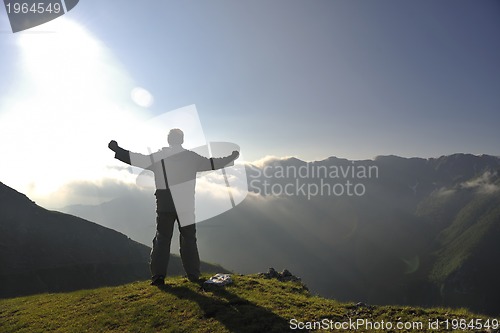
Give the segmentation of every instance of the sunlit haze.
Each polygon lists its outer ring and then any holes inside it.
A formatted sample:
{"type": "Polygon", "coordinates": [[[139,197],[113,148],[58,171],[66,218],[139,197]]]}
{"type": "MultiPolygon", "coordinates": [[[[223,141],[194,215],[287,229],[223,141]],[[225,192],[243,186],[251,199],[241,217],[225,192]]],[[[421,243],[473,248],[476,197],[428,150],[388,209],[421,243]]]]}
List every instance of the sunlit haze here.
{"type": "MultiPolygon", "coordinates": [[[[72,181],[97,180],[111,175],[112,171],[106,167],[113,160],[106,146],[112,135],[120,136],[120,132],[129,128],[139,121],[148,117],[148,113],[137,106],[129,96],[137,89],[125,71],[115,60],[107,48],[82,27],[69,19],[61,18],[39,28],[42,32],[33,31],[19,34],[16,41],[20,52],[20,58],[16,65],[18,74],[9,91],[2,100],[0,116],[0,155],[9,157],[2,162],[2,181],[24,193],[43,204],[54,200],[46,197],[56,191],[66,183],[72,181]]],[[[140,101],[150,103],[144,97],[138,97],[140,101]]]]}
{"type": "MultiPolygon", "coordinates": [[[[0,10],[0,78],[0,153],[3,157],[0,167],[0,180],[44,205],[58,207],[92,198],[71,198],[61,190],[71,182],[93,181],[98,186],[113,179],[133,183],[133,178],[106,147],[109,140],[114,139],[127,148],[144,152],[160,148],[158,140],[148,143],[137,132],[137,126],[169,111],[196,104],[206,140],[211,141],[230,141],[239,145],[248,161],[256,161],[269,156],[293,156],[308,161],[325,159],[331,156],[352,159],[371,159],[378,155],[433,157],[461,152],[465,153],[499,155],[500,60],[500,26],[498,2],[442,1],[389,1],[365,2],[331,1],[162,1],[148,2],[147,9],[141,2],[127,2],[126,6],[94,0],[86,0],[62,17],[24,32],[13,34],[7,30],[6,13],[0,10]]],[[[102,193],[93,196],[100,202],[109,196],[102,193]]],[[[166,133],[170,126],[166,123],[160,130],[166,133]]]]}

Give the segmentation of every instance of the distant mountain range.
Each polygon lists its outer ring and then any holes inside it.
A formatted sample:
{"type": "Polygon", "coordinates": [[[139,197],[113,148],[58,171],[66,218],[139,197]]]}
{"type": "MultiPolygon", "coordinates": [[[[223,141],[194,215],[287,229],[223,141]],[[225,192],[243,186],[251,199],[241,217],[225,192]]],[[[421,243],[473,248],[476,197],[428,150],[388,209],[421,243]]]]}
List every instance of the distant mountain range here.
{"type": "MultiPolygon", "coordinates": [[[[287,268],[298,274],[315,293],[345,301],[360,301],[376,304],[444,305],[466,307],[479,312],[500,314],[500,285],[495,281],[500,271],[500,158],[486,155],[455,154],[432,159],[380,156],[373,160],[351,161],[334,157],[314,162],[305,162],[295,158],[271,159],[259,166],[249,165],[247,171],[251,193],[239,207],[198,225],[198,237],[201,256],[205,259],[241,273],[252,273],[272,267],[287,268]]],[[[139,191],[98,206],[75,206],[66,208],[67,212],[87,218],[124,232],[130,237],[148,244],[154,232],[154,196],[139,191]]]]}
{"type": "MultiPolygon", "coordinates": [[[[106,285],[116,285],[138,280],[148,279],[150,274],[148,265],[150,248],[133,240],[118,232],[74,216],[54,211],[49,211],[38,206],[24,195],[0,183],[0,297],[9,297],[44,292],[55,292],[98,287],[106,285]]],[[[183,275],[182,266],[179,257],[173,256],[168,272],[173,275],[183,275]]],[[[202,267],[206,271],[226,271],[221,267],[204,263],[202,267]]]]}

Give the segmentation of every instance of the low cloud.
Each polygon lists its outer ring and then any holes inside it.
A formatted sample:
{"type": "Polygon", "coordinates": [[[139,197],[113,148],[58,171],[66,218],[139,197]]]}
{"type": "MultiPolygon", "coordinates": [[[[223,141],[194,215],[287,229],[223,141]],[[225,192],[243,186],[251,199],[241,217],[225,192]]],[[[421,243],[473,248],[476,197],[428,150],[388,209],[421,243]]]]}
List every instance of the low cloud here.
{"type": "Polygon", "coordinates": [[[61,187],[55,192],[48,196],[46,201],[41,205],[53,209],[57,209],[71,205],[97,205],[111,200],[115,198],[129,194],[144,192],[139,188],[133,184],[123,182],[112,179],[107,178],[97,181],[75,181],[67,183],[61,187]]]}
{"type": "Polygon", "coordinates": [[[494,180],[497,176],[497,172],[493,173],[487,170],[484,174],[479,177],[469,181],[465,182],[460,185],[462,188],[469,189],[476,189],[478,193],[487,194],[495,193],[500,190],[500,186],[494,183],[494,180]]]}
{"type": "Polygon", "coordinates": [[[127,165],[127,166],[109,165],[106,168],[110,170],[123,171],[125,171],[132,174],[133,172],[133,171],[132,167],[131,167],[127,165]]]}
{"type": "Polygon", "coordinates": [[[455,189],[451,189],[443,187],[436,191],[435,194],[435,195],[439,197],[446,197],[451,195],[455,193],[456,193],[456,191],[455,189]]]}
{"type": "Polygon", "coordinates": [[[280,157],[272,155],[266,155],[266,156],[262,158],[252,162],[249,162],[248,164],[261,168],[264,166],[274,162],[286,160],[292,158],[296,156],[290,156],[280,157]]]}
{"type": "Polygon", "coordinates": [[[197,179],[196,190],[199,197],[208,197],[216,199],[228,199],[229,192],[238,203],[246,197],[248,188],[247,184],[247,180],[245,176],[241,174],[241,170],[237,169],[235,170],[230,170],[226,174],[226,179],[221,172],[219,171],[209,173],[197,179]],[[229,182],[230,188],[228,188],[226,184],[226,180],[229,182]]]}

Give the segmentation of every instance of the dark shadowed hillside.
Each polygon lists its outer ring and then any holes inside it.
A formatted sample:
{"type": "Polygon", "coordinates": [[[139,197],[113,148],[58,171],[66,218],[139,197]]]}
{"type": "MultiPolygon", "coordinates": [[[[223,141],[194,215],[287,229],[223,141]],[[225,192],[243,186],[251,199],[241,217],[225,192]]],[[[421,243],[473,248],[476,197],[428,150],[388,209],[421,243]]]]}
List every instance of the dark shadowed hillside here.
{"type": "MultiPolygon", "coordinates": [[[[116,285],[149,277],[148,261],[150,249],[146,246],[132,240],[120,233],[74,216],[44,209],[38,206],[24,195],[0,183],[0,297],[8,297],[43,292],[64,291],[108,285],[116,285]]],[[[173,257],[168,273],[177,275],[183,272],[179,257],[173,257]]],[[[224,271],[221,267],[204,264],[201,269],[211,271],[224,271]]]]}

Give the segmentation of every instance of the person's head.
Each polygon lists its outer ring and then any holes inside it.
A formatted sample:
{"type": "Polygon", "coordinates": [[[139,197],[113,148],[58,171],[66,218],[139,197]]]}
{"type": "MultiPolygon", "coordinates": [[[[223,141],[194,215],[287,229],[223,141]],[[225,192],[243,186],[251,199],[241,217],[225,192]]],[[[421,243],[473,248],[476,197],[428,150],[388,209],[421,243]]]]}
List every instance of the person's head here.
{"type": "Polygon", "coordinates": [[[171,129],[168,135],[168,141],[169,145],[174,146],[178,145],[182,145],[184,141],[184,135],[183,131],[177,128],[173,129],[171,129]]]}

